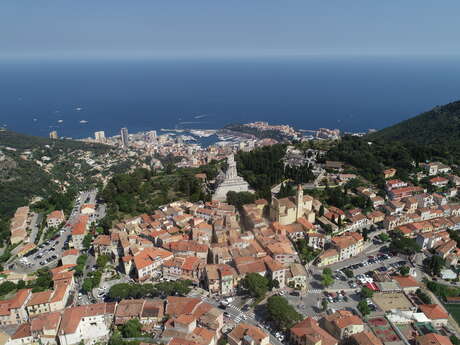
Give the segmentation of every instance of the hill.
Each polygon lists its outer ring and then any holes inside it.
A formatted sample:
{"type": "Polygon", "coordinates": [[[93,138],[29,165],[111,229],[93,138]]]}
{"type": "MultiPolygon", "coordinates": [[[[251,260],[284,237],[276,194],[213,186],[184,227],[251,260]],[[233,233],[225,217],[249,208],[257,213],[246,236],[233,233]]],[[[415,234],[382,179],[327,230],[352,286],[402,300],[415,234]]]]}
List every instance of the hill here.
{"type": "Polygon", "coordinates": [[[10,131],[2,130],[0,134],[0,218],[9,219],[17,207],[27,205],[33,197],[48,198],[54,194],[61,193],[73,189],[84,189],[102,182],[102,178],[108,178],[115,172],[129,170],[133,161],[119,153],[117,149],[106,145],[70,140],[54,140],[21,134],[10,131]]]}
{"type": "Polygon", "coordinates": [[[397,141],[403,144],[416,145],[422,147],[431,151],[434,156],[438,156],[447,160],[460,162],[460,152],[456,152],[460,142],[460,101],[456,101],[442,106],[438,106],[429,111],[369,135],[368,139],[386,142],[390,142],[397,141]]]}

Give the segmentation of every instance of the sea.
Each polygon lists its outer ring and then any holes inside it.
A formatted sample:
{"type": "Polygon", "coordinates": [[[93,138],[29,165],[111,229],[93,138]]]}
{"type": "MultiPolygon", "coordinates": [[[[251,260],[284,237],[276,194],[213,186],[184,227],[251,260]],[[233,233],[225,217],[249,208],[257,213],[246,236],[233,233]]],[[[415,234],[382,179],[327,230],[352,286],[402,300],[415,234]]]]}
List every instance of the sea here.
{"type": "Polygon", "coordinates": [[[357,132],[383,128],[416,115],[431,108],[460,98],[460,60],[456,57],[398,57],[394,56],[338,57],[307,56],[309,57],[206,59],[144,59],[122,60],[113,59],[79,60],[65,59],[0,61],[0,126],[23,133],[47,137],[50,131],[57,130],[59,136],[77,138],[93,136],[95,131],[104,130],[107,136],[119,134],[120,127],[127,127],[130,133],[149,130],[172,129],[216,129],[231,123],[244,123],[252,121],[267,121],[272,124],[289,124],[298,129],[337,128],[343,131],[357,132]]]}

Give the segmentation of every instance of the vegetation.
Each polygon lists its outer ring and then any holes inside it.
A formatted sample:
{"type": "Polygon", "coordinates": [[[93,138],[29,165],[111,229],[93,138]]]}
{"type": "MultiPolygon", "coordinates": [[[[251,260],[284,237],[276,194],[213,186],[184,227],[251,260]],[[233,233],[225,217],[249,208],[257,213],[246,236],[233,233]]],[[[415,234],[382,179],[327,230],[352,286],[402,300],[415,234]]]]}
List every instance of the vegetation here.
{"type": "Polygon", "coordinates": [[[99,255],[96,261],[96,265],[100,268],[105,268],[105,267],[111,260],[112,259],[108,256],[106,255],[99,255]]]}
{"type": "Polygon", "coordinates": [[[434,275],[439,276],[441,271],[445,264],[445,262],[443,258],[437,255],[433,255],[430,257],[425,259],[423,263],[425,269],[430,275],[434,275]]]}
{"type": "Polygon", "coordinates": [[[269,280],[257,273],[248,273],[242,281],[242,286],[247,289],[250,295],[254,297],[258,300],[263,299],[268,291],[269,287],[269,280]]]}
{"type": "Polygon", "coordinates": [[[345,268],[344,273],[348,278],[353,278],[354,276],[353,271],[350,269],[346,269],[345,268]]]}
{"type": "Polygon", "coordinates": [[[408,276],[410,271],[410,268],[407,266],[404,266],[400,267],[399,271],[402,276],[408,276]]]}
{"type": "Polygon", "coordinates": [[[411,255],[421,251],[421,247],[417,244],[415,239],[408,238],[404,237],[399,231],[397,232],[396,232],[390,244],[390,249],[394,252],[401,253],[399,254],[411,255]]]}
{"type": "Polygon", "coordinates": [[[170,296],[179,295],[183,296],[189,293],[191,282],[187,280],[180,280],[172,282],[163,282],[155,285],[151,284],[134,284],[122,283],[111,286],[108,296],[113,300],[117,300],[133,298],[139,298],[163,296],[170,296]]]}
{"type": "Polygon", "coordinates": [[[363,298],[372,298],[372,297],[374,293],[374,291],[373,290],[368,288],[369,287],[362,287],[360,293],[363,298]]]}
{"type": "Polygon", "coordinates": [[[365,300],[361,300],[358,304],[357,308],[363,316],[369,315],[371,311],[369,306],[367,302],[365,300]]]}
{"type": "Polygon", "coordinates": [[[426,284],[427,288],[437,296],[442,298],[444,299],[447,297],[459,297],[460,295],[460,288],[452,286],[446,285],[432,281],[427,281],[426,284]]]}
{"type": "Polygon", "coordinates": [[[121,218],[125,216],[142,213],[151,213],[159,206],[180,198],[189,200],[193,202],[200,200],[209,201],[209,195],[205,193],[201,180],[197,179],[194,175],[197,173],[213,170],[218,163],[214,162],[210,165],[196,169],[178,169],[164,173],[160,172],[156,173],[146,169],[140,168],[130,173],[120,174],[115,175],[108,183],[100,195],[108,205],[108,209],[107,216],[102,224],[105,228],[109,228],[113,221],[121,218]]]}
{"type": "Polygon", "coordinates": [[[284,330],[289,328],[293,326],[298,321],[302,320],[302,315],[297,312],[294,307],[291,306],[286,299],[280,296],[270,296],[267,301],[267,306],[268,318],[276,324],[278,328],[284,330]]]}
{"type": "Polygon", "coordinates": [[[75,275],[77,276],[81,276],[83,273],[88,256],[85,254],[81,254],[77,259],[77,267],[76,265],[74,269],[75,271],[75,275]]]}
{"type": "Polygon", "coordinates": [[[425,304],[431,304],[432,302],[431,297],[426,293],[422,290],[421,289],[417,289],[416,294],[419,299],[425,304]]]}
{"type": "Polygon", "coordinates": [[[458,146],[460,143],[460,101],[456,101],[442,106],[437,106],[431,110],[370,135],[368,139],[388,142],[397,141],[405,144],[414,145],[418,145],[423,149],[420,153],[427,154],[418,161],[435,157],[439,157],[454,162],[460,158],[458,151],[458,146]]]}
{"type": "Polygon", "coordinates": [[[245,204],[248,204],[253,203],[256,199],[256,195],[252,193],[248,192],[235,192],[231,191],[227,193],[226,199],[227,203],[234,206],[239,209],[245,204]]]}
{"type": "Polygon", "coordinates": [[[37,276],[36,280],[28,282],[27,287],[32,289],[32,292],[39,292],[44,291],[53,287],[53,283],[51,271],[47,268],[42,268],[38,270],[37,269],[36,276],[37,276]]]}
{"type": "Polygon", "coordinates": [[[308,242],[304,239],[299,239],[299,240],[295,242],[295,246],[300,257],[303,263],[307,263],[312,261],[318,256],[320,252],[319,250],[315,250],[312,248],[308,246],[308,242]]]}
{"type": "Polygon", "coordinates": [[[131,338],[140,337],[142,334],[142,325],[138,319],[131,319],[121,326],[121,332],[124,338],[131,338]]]}
{"type": "Polygon", "coordinates": [[[334,279],[332,275],[332,272],[330,268],[324,268],[322,274],[322,284],[324,287],[328,287],[334,284],[334,279]]]}
{"type": "Polygon", "coordinates": [[[270,190],[272,186],[280,183],[288,179],[292,180],[296,184],[312,181],[313,177],[311,170],[307,167],[294,167],[285,169],[282,160],[286,151],[286,145],[281,144],[274,145],[256,149],[250,152],[246,152],[240,151],[235,157],[239,174],[245,179],[256,192],[257,198],[264,198],[271,202],[271,194],[270,190]]]}

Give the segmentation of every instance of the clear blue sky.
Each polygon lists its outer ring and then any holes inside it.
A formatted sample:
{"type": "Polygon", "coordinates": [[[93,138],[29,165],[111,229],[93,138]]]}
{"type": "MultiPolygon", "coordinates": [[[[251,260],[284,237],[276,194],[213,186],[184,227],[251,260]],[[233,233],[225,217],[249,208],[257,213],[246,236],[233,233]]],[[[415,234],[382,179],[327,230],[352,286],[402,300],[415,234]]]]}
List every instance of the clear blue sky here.
{"type": "Polygon", "coordinates": [[[460,25],[458,19],[460,11],[460,1],[452,0],[289,0],[1,0],[0,5],[0,56],[22,56],[26,57],[45,56],[89,57],[94,56],[128,57],[145,56],[240,56],[322,54],[332,55],[351,54],[403,54],[407,55],[442,54],[460,54],[460,25]]]}

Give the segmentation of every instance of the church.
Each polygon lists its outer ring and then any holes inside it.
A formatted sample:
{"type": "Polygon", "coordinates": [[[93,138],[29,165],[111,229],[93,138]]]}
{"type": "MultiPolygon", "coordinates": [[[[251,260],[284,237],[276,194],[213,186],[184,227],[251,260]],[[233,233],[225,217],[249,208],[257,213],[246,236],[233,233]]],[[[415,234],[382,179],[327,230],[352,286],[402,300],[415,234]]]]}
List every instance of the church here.
{"type": "Polygon", "coordinates": [[[288,225],[293,223],[303,217],[309,222],[313,224],[315,220],[315,214],[312,209],[313,199],[311,196],[303,195],[303,190],[301,185],[298,185],[296,195],[293,197],[289,197],[278,199],[274,197],[272,198],[272,202],[270,206],[270,220],[278,222],[282,225],[288,225]]]}

